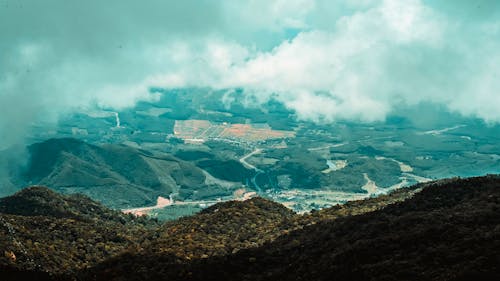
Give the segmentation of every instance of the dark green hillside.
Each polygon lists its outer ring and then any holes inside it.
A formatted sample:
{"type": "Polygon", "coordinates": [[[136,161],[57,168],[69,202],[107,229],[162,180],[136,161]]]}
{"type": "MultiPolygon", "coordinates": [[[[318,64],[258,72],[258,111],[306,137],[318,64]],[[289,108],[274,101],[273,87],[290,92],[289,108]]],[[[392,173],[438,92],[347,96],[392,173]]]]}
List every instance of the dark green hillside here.
{"type": "Polygon", "coordinates": [[[224,180],[236,182],[243,182],[247,179],[253,176],[254,172],[246,168],[239,162],[235,160],[230,160],[226,161],[220,160],[202,160],[197,163],[198,167],[202,168],[208,171],[213,176],[224,180]]]}
{"type": "Polygon", "coordinates": [[[181,159],[183,160],[190,161],[204,159],[213,159],[215,156],[212,154],[204,151],[192,150],[184,150],[182,151],[178,151],[175,155],[176,157],[181,159]]]}
{"type": "Polygon", "coordinates": [[[172,193],[179,193],[179,187],[188,187],[192,189],[204,189],[205,176],[200,168],[191,163],[167,154],[153,153],[127,146],[115,144],[95,145],[71,138],[53,139],[31,145],[29,149],[31,156],[24,174],[16,181],[29,185],[43,185],[64,193],[82,193],[113,208],[127,208],[154,205],[158,196],[168,197],[172,193]]]}
{"type": "Polygon", "coordinates": [[[26,178],[35,181],[40,180],[49,175],[52,171],[62,155],[60,155],[64,152],[80,155],[86,155],[90,161],[92,158],[90,151],[96,147],[79,140],[70,138],[62,138],[60,139],[50,139],[44,142],[34,144],[28,147],[28,150],[30,154],[30,162],[25,174],[26,178]]]}

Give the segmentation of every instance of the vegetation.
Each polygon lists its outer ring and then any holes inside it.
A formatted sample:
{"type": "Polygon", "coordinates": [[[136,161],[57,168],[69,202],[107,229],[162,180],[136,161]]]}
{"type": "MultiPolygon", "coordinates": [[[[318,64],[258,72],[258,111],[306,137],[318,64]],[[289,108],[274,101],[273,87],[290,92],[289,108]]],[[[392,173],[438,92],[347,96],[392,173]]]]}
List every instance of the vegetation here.
{"type": "Polygon", "coordinates": [[[339,217],[333,220],[320,220],[295,230],[259,247],[246,249],[233,254],[218,256],[209,259],[177,260],[174,256],[150,252],[137,255],[125,255],[108,261],[91,270],[91,275],[100,280],[134,279],[167,280],[206,280],[207,276],[221,280],[497,280],[500,276],[499,258],[500,248],[500,218],[498,214],[500,206],[500,176],[445,181],[418,187],[424,189],[410,199],[370,212],[362,212],[358,215],[339,217]]]}
{"type": "Polygon", "coordinates": [[[208,172],[215,177],[223,180],[235,182],[243,182],[254,174],[254,172],[245,168],[241,163],[235,160],[222,161],[220,160],[202,160],[197,163],[198,167],[205,169],[208,172]]]}
{"type": "Polygon", "coordinates": [[[32,187],[23,190],[13,195],[0,200],[0,248],[3,252],[0,256],[0,272],[10,272],[17,276],[16,272],[23,274],[41,272],[46,272],[65,276],[74,274],[79,270],[98,263],[122,252],[127,249],[135,249],[147,239],[153,236],[155,230],[159,225],[157,221],[143,217],[139,218],[109,209],[83,195],[61,195],[43,187],[32,187]]]}
{"type": "Polygon", "coordinates": [[[190,161],[204,159],[213,159],[214,155],[210,153],[204,151],[192,150],[181,150],[183,151],[178,151],[175,155],[176,157],[181,159],[183,160],[190,161]]]}
{"type": "MultiPolygon", "coordinates": [[[[66,193],[82,193],[112,208],[122,208],[141,207],[147,205],[154,205],[158,196],[168,197],[172,193],[178,192],[179,187],[189,189],[182,194],[190,194],[188,190],[200,190],[206,188],[204,172],[193,163],[185,161],[168,154],[143,150],[124,145],[111,144],[95,145],[71,138],[63,138],[61,139],[52,139],[29,146],[31,157],[24,174],[16,181],[22,184],[34,184],[47,186],[59,192],[66,193]]],[[[220,190],[214,191],[217,195],[220,190]]]]}
{"type": "Polygon", "coordinates": [[[25,216],[46,216],[58,218],[65,218],[76,219],[85,221],[100,220],[106,220],[115,221],[123,223],[130,220],[130,216],[126,216],[120,212],[109,209],[85,196],[80,194],[64,195],[55,192],[47,188],[38,186],[34,186],[22,190],[14,195],[0,199],[0,213],[5,214],[25,216]]]}
{"type": "Polygon", "coordinates": [[[260,198],[243,201],[231,201],[214,205],[192,216],[160,224],[156,221],[142,217],[138,218],[110,210],[84,196],[71,196],[61,195],[42,187],[32,187],[0,200],[0,246],[4,253],[0,257],[0,269],[2,280],[25,278],[98,280],[205,280],[209,275],[221,280],[404,280],[496,280],[500,275],[498,264],[500,248],[499,216],[500,202],[500,176],[487,176],[477,178],[444,180],[401,189],[387,195],[349,203],[299,216],[280,204],[260,198]]]}

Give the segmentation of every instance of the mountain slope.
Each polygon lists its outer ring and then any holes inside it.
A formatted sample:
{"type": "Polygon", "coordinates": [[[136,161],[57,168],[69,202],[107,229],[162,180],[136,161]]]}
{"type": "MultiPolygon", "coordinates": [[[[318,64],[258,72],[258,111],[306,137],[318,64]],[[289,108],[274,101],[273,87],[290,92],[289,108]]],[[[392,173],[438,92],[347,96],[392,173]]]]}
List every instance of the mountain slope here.
{"type": "Polygon", "coordinates": [[[350,203],[304,215],[299,215],[274,202],[260,198],[219,203],[193,216],[161,224],[145,218],[135,218],[112,211],[85,197],[60,195],[42,187],[34,187],[0,200],[0,248],[5,252],[0,257],[0,279],[5,280],[18,280],[23,277],[62,280],[203,280],[211,279],[228,280],[497,280],[500,276],[500,176],[487,176],[475,178],[443,180],[402,189],[388,195],[350,203]]]}
{"type": "Polygon", "coordinates": [[[123,253],[128,254],[154,251],[159,254],[172,255],[177,259],[185,261],[194,258],[207,258],[211,256],[226,255],[244,248],[256,247],[279,236],[284,230],[289,228],[288,224],[296,215],[292,211],[277,203],[260,198],[254,198],[245,202],[234,201],[217,204],[196,215],[169,222],[160,227],[157,222],[143,217],[137,218],[108,209],[82,195],[61,195],[43,187],[31,187],[5,198],[0,199],[0,248],[4,250],[4,256],[0,256],[0,278],[8,278],[3,273],[10,272],[10,277],[15,280],[28,274],[50,278],[73,278],[76,272],[123,253]]]}
{"type": "Polygon", "coordinates": [[[49,186],[57,191],[65,193],[82,193],[111,207],[118,208],[137,207],[155,203],[158,196],[167,196],[171,193],[178,192],[180,187],[188,186],[195,189],[204,187],[205,177],[201,169],[190,163],[168,155],[156,155],[137,149],[123,145],[110,144],[98,146],[74,139],[68,138],[52,139],[39,143],[34,144],[29,147],[31,158],[22,179],[26,185],[40,185],[49,186]]]}
{"type": "Polygon", "coordinates": [[[90,279],[109,280],[206,280],[207,276],[219,280],[473,280],[498,280],[500,272],[500,179],[497,175],[466,179],[457,179],[429,184],[411,198],[372,212],[330,220],[321,221],[296,230],[260,247],[243,250],[233,254],[189,261],[180,261],[169,255],[154,253],[129,254],[107,261],[93,269],[92,273],[84,276],[90,279]]]}
{"type": "Polygon", "coordinates": [[[22,190],[11,196],[0,198],[0,213],[13,215],[28,216],[46,216],[60,218],[69,218],[83,220],[93,220],[97,219],[110,220],[125,222],[127,217],[120,212],[111,210],[83,195],[79,194],[63,195],[55,192],[45,187],[33,186],[22,190]]]}
{"type": "Polygon", "coordinates": [[[96,202],[82,195],[62,195],[43,187],[32,187],[23,190],[11,196],[0,199],[0,250],[0,279],[7,280],[10,275],[13,280],[19,280],[23,276],[30,276],[30,281],[37,276],[45,278],[51,277],[45,273],[67,275],[116,255],[130,248],[134,248],[143,243],[144,239],[150,238],[158,226],[157,222],[143,218],[135,218],[107,208],[96,202]]]}
{"type": "Polygon", "coordinates": [[[282,205],[259,197],[244,201],[231,201],[217,204],[210,207],[193,216],[182,218],[176,221],[166,223],[160,230],[157,238],[143,251],[162,254],[172,254],[181,259],[206,258],[213,256],[230,254],[246,248],[257,247],[268,241],[275,239],[292,226],[296,214],[282,205]]]}

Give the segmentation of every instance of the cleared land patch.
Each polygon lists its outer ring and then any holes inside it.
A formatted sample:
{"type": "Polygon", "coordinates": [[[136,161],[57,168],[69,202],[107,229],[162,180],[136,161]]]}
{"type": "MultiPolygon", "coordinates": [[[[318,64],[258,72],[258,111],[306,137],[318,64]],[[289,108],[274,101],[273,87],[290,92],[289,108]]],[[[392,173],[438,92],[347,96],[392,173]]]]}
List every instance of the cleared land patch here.
{"type": "Polygon", "coordinates": [[[273,130],[268,124],[232,124],[224,122],[219,124],[204,120],[176,120],[174,127],[174,135],[188,142],[201,142],[212,139],[231,139],[250,142],[257,142],[272,139],[291,138],[295,137],[295,132],[282,130],[273,130]]]}

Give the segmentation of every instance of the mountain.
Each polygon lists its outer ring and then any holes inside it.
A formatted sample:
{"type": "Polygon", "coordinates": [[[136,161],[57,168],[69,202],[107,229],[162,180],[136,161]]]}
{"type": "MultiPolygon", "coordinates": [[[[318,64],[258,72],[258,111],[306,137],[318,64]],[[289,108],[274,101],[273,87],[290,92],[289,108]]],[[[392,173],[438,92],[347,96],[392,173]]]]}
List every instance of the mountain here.
{"type": "Polygon", "coordinates": [[[158,222],[143,217],[138,218],[109,209],[83,195],[62,195],[44,187],[29,187],[11,196],[0,199],[0,248],[2,252],[0,256],[0,275],[7,279],[20,280],[38,278],[49,278],[56,274],[63,276],[73,274],[79,270],[103,261],[122,252],[127,249],[136,247],[153,234],[158,226],[158,222]]]}
{"type": "Polygon", "coordinates": [[[152,252],[169,256],[174,255],[179,259],[184,260],[229,254],[245,248],[256,247],[279,236],[287,229],[295,217],[295,213],[280,204],[261,198],[254,198],[243,202],[235,201],[220,203],[206,209],[198,214],[160,225],[155,220],[123,214],[109,209],[82,195],[61,195],[43,187],[31,187],[0,200],[0,248],[4,249],[4,256],[0,256],[0,277],[8,278],[3,280],[16,280],[23,277],[28,278],[71,279],[81,270],[121,254],[152,252]],[[82,199],[80,204],[74,200],[78,198],[82,199]]]}
{"type": "Polygon", "coordinates": [[[500,280],[500,218],[498,214],[500,207],[500,176],[487,176],[467,179],[456,179],[428,184],[411,198],[371,212],[330,220],[320,221],[295,230],[261,246],[211,258],[180,261],[171,256],[154,253],[129,254],[109,260],[91,270],[93,278],[103,280],[204,280],[208,277],[219,280],[500,280]]]}
{"type": "Polygon", "coordinates": [[[274,239],[290,229],[295,218],[296,214],[282,205],[259,197],[244,201],[231,201],[217,204],[210,207],[193,216],[185,217],[173,222],[168,222],[160,229],[158,238],[145,248],[145,253],[170,254],[182,259],[207,258],[211,256],[225,255],[237,252],[241,249],[259,246],[266,242],[274,239]]]}
{"type": "Polygon", "coordinates": [[[277,203],[263,198],[218,203],[194,215],[161,224],[154,220],[117,213],[83,196],[80,205],[75,200],[79,195],[61,195],[42,187],[32,187],[0,200],[0,248],[4,249],[4,256],[0,255],[0,279],[5,280],[17,280],[24,278],[48,280],[304,280],[496,280],[500,277],[500,176],[490,176],[441,180],[401,189],[387,195],[356,201],[303,215],[297,214],[277,203]]]}
{"type": "Polygon", "coordinates": [[[33,186],[22,190],[11,196],[0,199],[0,213],[13,215],[26,216],[46,216],[58,218],[70,218],[82,220],[97,220],[95,219],[122,221],[123,223],[126,219],[126,216],[120,212],[109,209],[85,196],[80,194],[63,195],[55,192],[45,187],[33,186]]]}
{"type": "Polygon", "coordinates": [[[158,196],[168,197],[169,194],[178,192],[180,188],[200,189],[205,186],[205,176],[201,169],[190,163],[166,154],[156,154],[124,145],[115,144],[95,145],[80,140],[69,138],[51,139],[29,146],[30,160],[20,181],[27,185],[43,185],[63,193],[82,193],[113,208],[124,208],[154,205],[158,196]]]}

